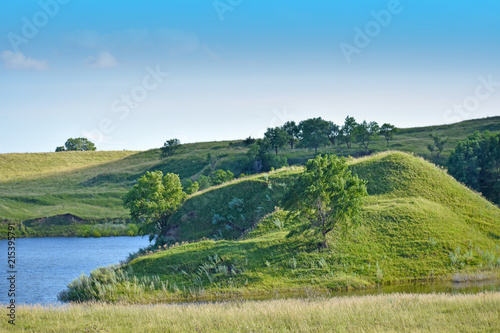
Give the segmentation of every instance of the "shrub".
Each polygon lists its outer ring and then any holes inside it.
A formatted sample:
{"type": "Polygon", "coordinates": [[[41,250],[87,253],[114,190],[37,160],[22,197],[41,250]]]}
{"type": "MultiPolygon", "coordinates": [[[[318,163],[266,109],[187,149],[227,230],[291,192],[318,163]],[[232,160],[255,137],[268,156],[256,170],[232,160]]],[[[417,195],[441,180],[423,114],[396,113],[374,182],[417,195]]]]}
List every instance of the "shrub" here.
{"type": "Polygon", "coordinates": [[[199,185],[199,190],[203,190],[211,186],[210,178],[204,175],[200,175],[197,180],[197,181],[199,185]]]}
{"type": "Polygon", "coordinates": [[[210,178],[211,178],[211,184],[214,185],[219,185],[232,180],[234,179],[234,174],[230,171],[228,170],[226,171],[219,169],[212,174],[210,178]]]}

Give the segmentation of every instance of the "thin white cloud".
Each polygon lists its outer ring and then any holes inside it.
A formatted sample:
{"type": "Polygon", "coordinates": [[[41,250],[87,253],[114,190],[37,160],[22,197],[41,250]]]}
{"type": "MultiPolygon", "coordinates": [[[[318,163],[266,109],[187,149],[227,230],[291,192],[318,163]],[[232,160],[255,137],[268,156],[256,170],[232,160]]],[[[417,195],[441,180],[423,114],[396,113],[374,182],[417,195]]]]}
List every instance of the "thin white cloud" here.
{"type": "Polygon", "coordinates": [[[116,67],[117,63],[117,62],[114,56],[108,52],[101,52],[97,57],[97,58],[90,56],[85,60],[85,65],[91,68],[109,68],[116,67]]]}
{"type": "Polygon", "coordinates": [[[41,71],[48,70],[49,66],[45,60],[36,60],[32,58],[27,57],[20,52],[14,52],[7,50],[0,53],[0,58],[4,64],[5,68],[15,70],[32,70],[41,71]]]}

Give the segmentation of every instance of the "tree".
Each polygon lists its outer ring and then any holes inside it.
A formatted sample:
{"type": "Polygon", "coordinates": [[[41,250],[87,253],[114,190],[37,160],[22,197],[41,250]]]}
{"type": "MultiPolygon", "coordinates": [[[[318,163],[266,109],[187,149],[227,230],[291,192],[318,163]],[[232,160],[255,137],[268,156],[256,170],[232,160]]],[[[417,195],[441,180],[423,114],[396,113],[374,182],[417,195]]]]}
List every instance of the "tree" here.
{"type": "Polygon", "coordinates": [[[257,173],[264,171],[268,171],[272,168],[278,169],[282,167],[288,165],[287,159],[285,156],[281,156],[274,154],[269,153],[272,148],[269,139],[266,138],[262,139],[258,139],[256,143],[251,146],[247,153],[248,161],[246,170],[250,172],[257,173]]]}
{"type": "Polygon", "coordinates": [[[357,125],[355,131],[357,141],[361,143],[365,149],[365,151],[368,151],[368,149],[370,142],[376,139],[377,139],[377,135],[379,132],[379,126],[376,122],[372,122],[368,123],[364,119],[363,123],[357,125]]]}
{"type": "Polygon", "coordinates": [[[326,234],[337,228],[350,229],[362,204],[362,197],[367,195],[366,183],[348,170],[345,158],[328,155],[324,156],[319,155],[308,161],[303,172],[284,198],[284,208],[288,210],[295,210],[310,221],[312,226],[318,228],[323,238],[322,246],[327,248],[326,234]]]}
{"type": "Polygon", "coordinates": [[[221,169],[219,169],[212,174],[210,178],[211,178],[211,184],[214,185],[219,185],[232,180],[234,179],[234,174],[230,171],[229,170],[225,171],[221,169]]]}
{"type": "Polygon", "coordinates": [[[66,150],[65,146],[58,146],[55,151],[56,152],[66,151],[66,150]]]}
{"type": "Polygon", "coordinates": [[[150,234],[150,240],[154,239],[154,237],[162,233],[167,228],[170,218],[173,214],[182,204],[186,197],[186,193],[183,192],[181,183],[178,175],[171,173],[167,173],[164,177],[162,171],[155,171],[153,172],[148,172],[138,180],[138,184],[134,185],[124,198],[124,205],[129,209],[131,217],[134,222],[142,223],[141,230],[147,234],[150,234]]]}
{"type": "Polygon", "coordinates": [[[427,147],[430,152],[432,157],[434,151],[436,151],[436,161],[440,161],[439,160],[440,155],[444,149],[444,147],[448,140],[448,138],[444,138],[437,136],[439,135],[430,134],[430,136],[433,140],[433,143],[428,145],[427,147]]]}
{"type": "Polygon", "coordinates": [[[394,134],[397,134],[399,130],[393,125],[388,123],[385,123],[381,126],[380,131],[380,132],[384,137],[387,142],[387,146],[389,146],[389,140],[391,140],[393,138],[394,134]]]}
{"type": "Polygon", "coordinates": [[[306,147],[310,148],[314,148],[316,154],[319,147],[328,145],[330,142],[328,138],[329,128],[329,123],[320,117],[316,118],[313,118],[302,121],[299,123],[300,135],[302,140],[302,144],[306,147]]]}
{"type": "Polygon", "coordinates": [[[331,144],[334,146],[336,145],[336,142],[340,134],[340,127],[331,121],[328,121],[329,125],[328,138],[331,144]]]}
{"type": "Polygon", "coordinates": [[[199,183],[195,181],[194,183],[191,179],[185,179],[181,182],[184,192],[189,195],[190,195],[198,191],[199,189],[199,183]]]}
{"type": "Polygon", "coordinates": [[[500,202],[500,134],[493,135],[487,131],[483,133],[476,132],[466,139],[458,143],[454,151],[452,152],[448,161],[448,172],[456,179],[464,183],[473,189],[481,192],[484,196],[498,205],[500,202]]]}
{"type": "Polygon", "coordinates": [[[72,151],[95,151],[96,149],[95,145],[92,142],[85,138],[71,138],[66,141],[65,146],[65,147],[60,146],[56,148],[56,151],[65,151],[63,150],[72,151]]]}
{"type": "Polygon", "coordinates": [[[480,153],[481,145],[480,146],[481,137],[478,131],[464,140],[459,142],[454,150],[450,155],[448,162],[448,170],[449,174],[459,181],[466,184],[471,188],[477,191],[481,188],[479,179],[480,171],[480,163],[479,159],[482,154],[480,153]]]}
{"type": "Polygon", "coordinates": [[[300,132],[299,128],[294,121],[287,121],[282,127],[282,128],[288,135],[288,141],[292,150],[294,149],[295,142],[298,140],[300,132]]]}
{"type": "Polygon", "coordinates": [[[283,129],[279,127],[274,127],[276,128],[268,128],[265,134],[264,135],[265,138],[269,140],[269,143],[271,146],[275,151],[276,155],[278,154],[278,149],[283,147],[287,142],[288,140],[288,136],[287,132],[283,129]]]}
{"type": "Polygon", "coordinates": [[[204,175],[200,175],[197,180],[197,181],[199,185],[199,190],[203,190],[210,187],[211,186],[210,179],[210,178],[204,175]]]}
{"type": "Polygon", "coordinates": [[[347,116],[343,125],[340,131],[340,138],[342,142],[346,143],[347,147],[347,148],[351,148],[351,144],[354,139],[357,124],[354,118],[349,116],[347,116]]]}
{"type": "Polygon", "coordinates": [[[199,188],[199,183],[196,181],[189,186],[185,189],[186,194],[190,195],[194,193],[198,192],[199,188]]]}
{"type": "Polygon", "coordinates": [[[250,136],[244,140],[243,141],[244,144],[247,145],[247,146],[252,144],[255,143],[256,140],[250,136]]]}
{"type": "Polygon", "coordinates": [[[174,139],[170,139],[165,142],[163,147],[160,148],[161,152],[161,156],[164,157],[170,156],[174,154],[176,150],[180,147],[181,144],[179,139],[175,138],[174,139]]]}

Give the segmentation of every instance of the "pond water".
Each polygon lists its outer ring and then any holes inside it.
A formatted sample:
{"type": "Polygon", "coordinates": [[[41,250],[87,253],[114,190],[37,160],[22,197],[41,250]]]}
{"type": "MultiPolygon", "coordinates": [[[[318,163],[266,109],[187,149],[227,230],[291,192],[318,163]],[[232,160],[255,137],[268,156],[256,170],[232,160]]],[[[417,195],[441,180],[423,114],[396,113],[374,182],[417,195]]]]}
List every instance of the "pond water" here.
{"type": "MultiPolygon", "coordinates": [[[[102,266],[117,264],[127,258],[129,254],[149,245],[148,236],[143,237],[118,237],[84,238],[70,237],[24,238],[16,239],[15,296],[16,303],[23,304],[46,304],[57,303],[57,296],[60,291],[64,290],[69,283],[83,273],[88,275],[90,271],[102,266]]],[[[1,275],[0,284],[0,303],[7,303],[12,298],[7,296],[11,284],[7,279],[9,275],[7,248],[8,240],[0,240],[1,275]]]]}
{"type": "MultiPolygon", "coordinates": [[[[121,261],[126,259],[128,255],[148,245],[148,237],[104,237],[102,238],[24,238],[16,240],[16,279],[15,284],[16,292],[15,299],[17,304],[58,304],[57,296],[70,282],[84,273],[88,275],[90,271],[102,266],[117,264],[121,261]]],[[[245,299],[255,299],[296,298],[324,296],[328,297],[381,294],[386,293],[477,293],[483,291],[495,291],[500,292],[500,281],[482,281],[484,282],[460,283],[447,282],[392,286],[353,291],[341,291],[325,293],[308,292],[296,293],[280,293],[263,295],[245,299]]],[[[9,269],[7,263],[7,240],[0,240],[0,257],[2,261],[2,270],[0,282],[0,303],[7,303],[10,299],[7,294],[10,284],[6,277],[9,269]]],[[[207,301],[218,301],[221,299],[207,299],[207,301]]]]}
{"type": "MultiPolygon", "coordinates": [[[[251,299],[258,300],[292,298],[336,297],[357,296],[402,293],[430,294],[435,293],[458,294],[473,294],[483,292],[500,292],[500,281],[492,280],[487,280],[483,281],[459,282],[446,281],[408,284],[379,286],[375,288],[369,288],[358,290],[344,290],[324,292],[316,292],[316,291],[292,293],[278,293],[258,296],[251,299]]],[[[218,301],[216,298],[208,301],[218,301]]]]}

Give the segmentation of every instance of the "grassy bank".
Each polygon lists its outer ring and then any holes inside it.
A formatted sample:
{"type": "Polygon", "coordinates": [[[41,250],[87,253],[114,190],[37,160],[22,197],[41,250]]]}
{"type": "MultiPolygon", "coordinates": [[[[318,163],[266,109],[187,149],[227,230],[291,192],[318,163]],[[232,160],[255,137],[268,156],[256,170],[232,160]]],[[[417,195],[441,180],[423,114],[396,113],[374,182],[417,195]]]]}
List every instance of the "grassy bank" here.
{"type": "Polygon", "coordinates": [[[456,295],[434,294],[425,295],[403,294],[322,299],[251,301],[204,304],[133,306],[107,305],[103,304],[71,305],[60,308],[23,306],[18,308],[15,328],[9,327],[5,318],[0,323],[0,328],[7,331],[30,332],[202,332],[359,332],[491,332],[500,330],[500,293],[482,293],[473,295],[456,295]]]}

